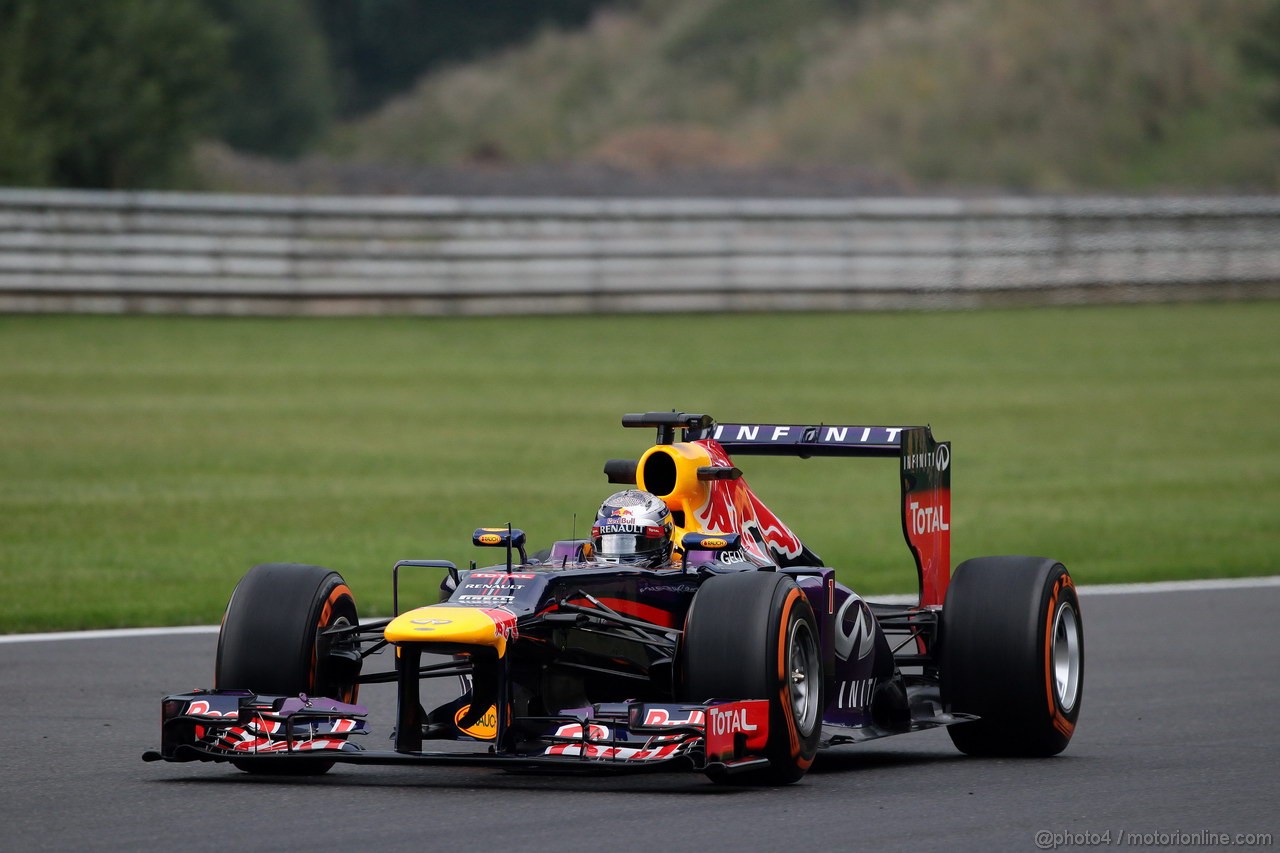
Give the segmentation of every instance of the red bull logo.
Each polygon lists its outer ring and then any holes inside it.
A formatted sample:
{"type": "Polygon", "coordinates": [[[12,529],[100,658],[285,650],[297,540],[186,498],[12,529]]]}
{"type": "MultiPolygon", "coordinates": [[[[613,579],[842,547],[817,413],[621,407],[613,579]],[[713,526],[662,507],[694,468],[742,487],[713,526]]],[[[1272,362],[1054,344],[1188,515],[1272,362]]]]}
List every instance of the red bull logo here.
{"type": "Polygon", "coordinates": [[[517,624],[517,618],[513,612],[500,609],[486,609],[482,611],[494,622],[494,637],[502,637],[509,641],[516,640],[519,635],[517,624]]]}
{"type": "MultiPolygon", "coordinates": [[[[705,530],[716,532],[739,532],[743,534],[741,542],[744,550],[761,559],[772,561],[779,557],[796,558],[803,549],[802,543],[748,487],[745,480],[715,481],[709,491],[708,501],[694,514],[705,530]]],[[[706,450],[714,466],[732,467],[732,461],[719,443],[710,438],[694,442],[706,450]]]]}

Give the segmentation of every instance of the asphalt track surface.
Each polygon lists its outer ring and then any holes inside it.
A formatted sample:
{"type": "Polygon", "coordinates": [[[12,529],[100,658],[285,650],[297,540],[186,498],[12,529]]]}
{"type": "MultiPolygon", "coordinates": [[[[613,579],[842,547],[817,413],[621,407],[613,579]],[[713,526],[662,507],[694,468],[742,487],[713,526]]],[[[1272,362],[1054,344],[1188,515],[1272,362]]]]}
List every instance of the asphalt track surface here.
{"type": "MultiPolygon", "coordinates": [[[[251,778],[225,765],[142,763],[140,754],[159,743],[159,699],[166,693],[209,685],[216,639],[210,633],[0,644],[0,850],[182,850],[647,851],[1037,850],[1036,833],[1113,833],[1113,847],[1138,848],[1116,833],[1268,833],[1280,840],[1280,585],[1261,588],[1081,596],[1086,636],[1086,679],[1082,716],[1074,741],[1061,757],[1039,760],[979,760],[960,756],[941,729],[826,752],[801,783],[785,788],[723,789],[692,773],[581,777],[512,774],[488,768],[338,766],[324,777],[301,780],[251,778]]],[[[363,692],[376,728],[364,744],[374,747],[388,734],[392,695],[384,685],[363,692]]]]}

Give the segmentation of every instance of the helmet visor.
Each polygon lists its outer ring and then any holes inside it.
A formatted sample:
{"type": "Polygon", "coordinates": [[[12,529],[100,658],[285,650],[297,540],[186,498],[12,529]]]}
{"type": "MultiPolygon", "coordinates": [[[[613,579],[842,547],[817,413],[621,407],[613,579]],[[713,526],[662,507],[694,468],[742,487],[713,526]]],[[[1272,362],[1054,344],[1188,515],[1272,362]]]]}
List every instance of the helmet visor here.
{"type": "Polygon", "coordinates": [[[665,556],[669,540],[669,527],[662,525],[602,521],[593,527],[592,535],[597,554],[600,558],[628,560],[634,558],[644,558],[654,555],[665,556]]]}
{"type": "Polygon", "coordinates": [[[643,556],[661,552],[665,544],[665,540],[661,536],[655,537],[649,537],[643,534],[621,533],[605,533],[598,536],[596,548],[599,555],[605,557],[618,557],[643,556]]]}

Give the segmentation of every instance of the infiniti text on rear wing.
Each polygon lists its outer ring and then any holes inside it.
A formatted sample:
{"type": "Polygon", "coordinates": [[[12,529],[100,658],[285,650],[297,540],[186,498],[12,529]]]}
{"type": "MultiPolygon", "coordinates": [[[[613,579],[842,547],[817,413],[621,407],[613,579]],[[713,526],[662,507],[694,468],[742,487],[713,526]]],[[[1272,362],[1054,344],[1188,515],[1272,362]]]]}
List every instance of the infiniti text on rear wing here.
{"type": "Polygon", "coordinates": [[[721,444],[729,453],[739,455],[794,455],[802,457],[817,456],[898,456],[902,454],[902,434],[909,429],[928,429],[913,427],[858,426],[821,425],[815,426],[764,424],[717,424],[701,429],[685,429],[684,438],[688,441],[710,438],[721,444]]]}

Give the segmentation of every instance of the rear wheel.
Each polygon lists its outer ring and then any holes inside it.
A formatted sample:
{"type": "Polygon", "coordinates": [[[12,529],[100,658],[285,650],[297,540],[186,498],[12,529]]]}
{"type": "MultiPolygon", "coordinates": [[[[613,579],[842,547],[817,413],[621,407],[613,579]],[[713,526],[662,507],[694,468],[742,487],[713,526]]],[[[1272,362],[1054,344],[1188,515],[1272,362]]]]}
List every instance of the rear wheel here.
{"type": "Polygon", "coordinates": [[[786,784],[800,779],[812,763],[820,739],[824,681],[818,643],[818,627],[810,605],[793,579],[773,572],[743,572],[709,579],[698,591],[687,618],[683,640],[683,696],[687,701],[702,702],[711,699],[767,699],[769,703],[768,768],[735,774],[709,770],[708,775],[716,782],[786,784]]]}
{"type": "MultiPolygon", "coordinates": [[[[245,689],[260,694],[294,696],[305,693],[351,703],[357,699],[356,673],[317,655],[317,637],[324,628],[358,624],[355,600],[340,574],[319,566],[283,563],[258,565],[248,572],[233,591],[220,630],[215,671],[215,686],[220,689],[245,689]]],[[[310,775],[326,772],[334,762],[306,760],[235,761],[240,770],[267,774],[310,775]]]]}
{"type": "Polygon", "coordinates": [[[973,559],[958,566],[950,582],[943,611],[939,664],[943,697],[953,712],[976,714],[981,720],[947,727],[954,744],[965,754],[984,756],[1050,756],[1065,750],[1073,734],[1082,702],[1084,661],[1082,620],[1074,586],[1063,564],[1045,558],[1005,556],[973,559]]]}

